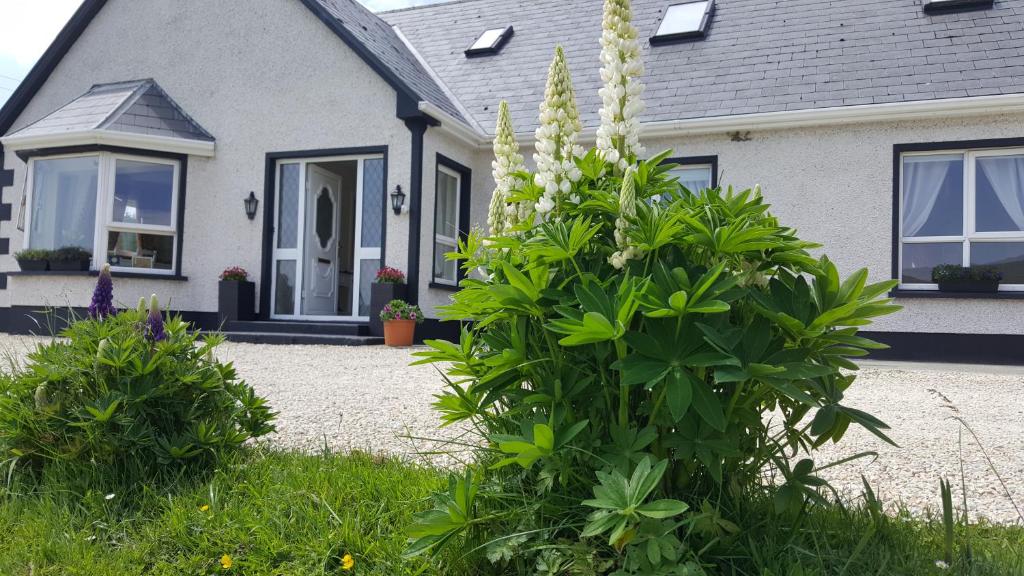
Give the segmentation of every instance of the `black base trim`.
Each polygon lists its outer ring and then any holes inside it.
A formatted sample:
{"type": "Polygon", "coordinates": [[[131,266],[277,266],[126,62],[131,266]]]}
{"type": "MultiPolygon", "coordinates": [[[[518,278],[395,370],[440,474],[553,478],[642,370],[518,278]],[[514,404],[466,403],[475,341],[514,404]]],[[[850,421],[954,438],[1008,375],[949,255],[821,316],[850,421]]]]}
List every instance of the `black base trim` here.
{"type": "MultiPolygon", "coordinates": [[[[99,276],[99,271],[93,270],[74,271],[68,270],[20,270],[8,272],[7,275],[16,277],[25,276],[64,276],[68,277],[81,276],[86,277],[90,276],[95,277],[99,276]]],[[[165,274],[138,272],[111,271],[111,277],[124,278],[158,280],[181,282],[188,281],[188,277],[177,274],[165,274]]]]}
{"type": "Polygon", "coordinates": [[[868,358],[876,360],[893,360],[950,363],[1012,365],[1024,365],[1024,335],[927,333],[889,332],[861,332],[860,335],[891,346],[886,350],[873,351],[868,358]]]}
{"type": "Polygon", "coordinates": [[[424,322],[416,327],[415,336],[415,340],[418,345],[427,339],[432,339],[445,340],[456,343],[459,341],[462,323],[457,321],[443,321],[436,319],[426,319],[424,322]]]}
{"type": "Polygon", "coordinates": [[[896,289],[889,292],[889,296],[898,299],[908,298],[911,299],[1004,299],[1011,300],[1024,299],[1024,291],[973,292],[956,292],[933,290],[920,290],[896,289]]]}
{"type": "MultiPolygon", "coordinates": [[[[45,309],[38,306],[13,306],[8,308],[0,308],[0,331],[11,334],[48,336],[57,334],[67,326],[70,311],[77,318],[87,317],[87,309],[82,307],[45,309]]],[[[186,321],[190,322],[193,328],[210,331],[219,329],[219,315],[215,312],[181,311],[174,311],[170,313],[179,315],[186,321]]]]}

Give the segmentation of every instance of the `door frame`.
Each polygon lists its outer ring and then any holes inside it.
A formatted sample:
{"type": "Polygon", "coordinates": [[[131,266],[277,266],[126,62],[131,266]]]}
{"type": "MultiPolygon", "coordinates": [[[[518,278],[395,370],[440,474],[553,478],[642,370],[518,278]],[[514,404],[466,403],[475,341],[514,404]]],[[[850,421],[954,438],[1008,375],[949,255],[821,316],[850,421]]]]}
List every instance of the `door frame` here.
{"type": "MultiPolygon", "coordinates": [[[[266,153],[263,203],[262,257],[259,289],[260,293],[258,319],[263,320],[342,321],[366,321],[366,317],[350,316],[304,316],[299,314],[283,317],[276,316],[272,312],[275,277],[273,273],[277,211],[276,201],[280,164],[292,161],[301,163],[300,182],[305,186],[305,164],[331,161],[360,160],[379,157],[383,162],[385,197],[389,188],[388,157],[388,146],[378,146],[305,150],[266,153]]],[[[382,202],[382,234],[380,252],[381,262],[386,261],[388,217],[390,202],[386,197],[382,202]]],[[[362,185],[361,166],[357,178],[355,232],[357,240],[361,231],[362,185]]],[[[353,268],[353,288],[354,302],[358,302],[358,270],[353,268]]],[[[298,266],[302,259],[300,251],[296,273],[298,294],[300,294],[302,270],[298,266]]],[[[358,265],[359,254],[355,253],[354,260],[358,265]]]]}

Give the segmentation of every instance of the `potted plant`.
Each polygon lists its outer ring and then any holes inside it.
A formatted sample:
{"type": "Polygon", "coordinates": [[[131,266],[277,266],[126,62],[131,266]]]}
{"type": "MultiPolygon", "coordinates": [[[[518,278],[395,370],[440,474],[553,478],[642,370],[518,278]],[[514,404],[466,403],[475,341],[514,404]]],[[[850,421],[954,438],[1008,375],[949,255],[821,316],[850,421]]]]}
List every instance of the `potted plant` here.
{"type": "Polygon", "coordinates": [[[22,271],[43,271],[48,270],[51,251],[39,249],[26,249],[13,254],[22,271]]]}
{"type": "Polygon", "coordinates": [[[978,266],[966,267],[950,264],[936,266],[932,272],[932,281],[937,283],[940,291],[947,292],[988,293],[997,292],[1002,275],[996,268],[988,266],[978,266]]]}
{"type": "Polygon", "coordinates": [[[249,273],[243,268],[235,266],[225,269],[221,274],[218,289],[218,308],[221,322],[230,321],[247,321],[255,319],[255,283],[248,281],[249,273]]]}
{"type": "Polygon", "coordinates": [[[383,324],[383,332],[386,345],[394,347],[404,347],[411,346],[414,340],[415,325],[423,322],[423,316],[419,307],[397,299],[386,304],[380,312],[379,317],[383,324]]]}
{"type": "Polygon", "coordinates": [[[76,246],[66,246],[52,252],[49,259],[50,265],[50,270],[59,271],[85,271],[89,270],[90,262],[92,256],[91,252],[76,246]]]}
{"type": "Polygon", "coordinates": [[[371,286],[370,313],[370,321],[369,325],[370,333],[375,336],[380,336],[384,334],[380,315],[385,306],[393,300],[404,300],[407,296],[407,287],[404,272],[391,267],[383,267],[377,271],[375,279],[371,286]]]}

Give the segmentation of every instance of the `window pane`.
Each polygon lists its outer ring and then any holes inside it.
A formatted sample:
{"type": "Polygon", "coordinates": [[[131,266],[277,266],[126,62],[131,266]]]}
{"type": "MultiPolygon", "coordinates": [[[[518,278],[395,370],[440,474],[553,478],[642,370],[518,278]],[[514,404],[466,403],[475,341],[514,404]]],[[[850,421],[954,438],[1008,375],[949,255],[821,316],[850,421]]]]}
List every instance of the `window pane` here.
{"type": "Polygon", "coordinates": [[[712,170],[711,166],[695,166],[691,167],[681,167],[669,171],[669,175],[678,178],[681,185],[691,192],[695,193],[711,187],[712,177],[712,170]]]}
{"type": "Polygon", "coordinates": [[[907,156],[903,162],[903,178],[902,233],[904,237],[947,236],[963,236],[963,155],[949,155],[907,156]]]}
{"type": "Polygon", "coordinates": [[[363,188],[361,232],[361,246],[366,248],[382,246],[382,223],[385,198],[384,165],[383,159],[368,159],[363,162],[363,188]]]}
{"type": "Polygon", "coordinates": [[[114,222],[164,226],[174,226],[172,206],[175,167],[173,165],[118,159],[115,163],[115,185],[112,218],[114,222]]]}
{"type": "Polygon", "coordinates": [[[277,232],[277,247],[283,249],[293,249],[297,247],[298,227],[298,210],[300,190],[299,164],[282,164],[280,171],[278,227],[277,232]]]}
{"type": "Polygon", "coordinates": [[[434,262],[434,277],[437,279],[446,280],[453,283],[457,281],[457,270],[458,262],[447,260],[445,254],[456,250],[456,246],[438,241],[435,245],[434,262]]]}
{"type": "Polygon", "coordinates": [[[147,269],[169,270],[173,269],[174,241],[174,236],[129,232],[109,231],[108,238],[107,262],[116,267],[147,269]]]}
{"type": "Polygon", "coordinates": [[[980,158],[976,161],[976,230],[980,232],[1001,231],[1024,231],[1024,155],[980,158]]]}
{"type": "Polygon", "coordinates": [[[357,316],[369,316],[370,312],[370,307],[371,287],[377,271],[381,268],[383,262],[379,259],[362,259],[360,263],[359,309],[357,316]]]}
{"type": "Polygon", "coordinates": [[[696,31],[700,29],[700,25],[707,7],[708,0],[700,1],[674,5],[667,8],[665,15],[657,32],[656,36],[670,35],[696,31]]]}
{"type": "Polygon", "coordinates": [[[435,221],[435,233],[450,238],[456,238],[458,231],[457,215],[458,193],[458,178],[439,170],[437,181],[437,191],[435,221]]]}
{"type": "Polygon", "coordinates": [[[914,244],[903,244],[902,250],[902,282],[909,284],[917,283],[932,284],[932,269],[936,266],[943,264],[962,264],[963,244],[957,241],[956,243],[914,244]]]}
{"type": "Polygon", "coordinates": [[[996,267],[1003,275],[1002,284],[1024,284],[1024,243],[1018,242],[972,242],[971,247],[971,266],[983,265],[996,267]]]}
{"type": "Polygon", "coordinates": [[[34,161],[33,192],[30,226],[30,248],[43,249],[55,249],[67,246],[75,246],[92,252],[94,244],[98,169],[98,156],[41,160],[34,161]]]}
{"type": "Polygon", "coordinates": [[[275,294],[274,313],[281,315],[290,315],[294,314],[296,277],[296,261],[291,260],[287,261],[278,261],[275,282],[275,294]]]}

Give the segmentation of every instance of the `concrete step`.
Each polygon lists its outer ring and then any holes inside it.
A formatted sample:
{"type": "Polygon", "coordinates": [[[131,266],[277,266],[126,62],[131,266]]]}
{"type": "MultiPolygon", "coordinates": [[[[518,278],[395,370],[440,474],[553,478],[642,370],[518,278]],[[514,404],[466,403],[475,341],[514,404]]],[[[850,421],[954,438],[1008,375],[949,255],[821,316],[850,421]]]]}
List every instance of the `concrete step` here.
{"type": "Polygon", "coordinates": [[[369,336],[368,323],[352,322],[271,321],[234,321],[225,323],[222,329],[224,332],[241,333],[288,334],[348,336],[369,336]]]}
{"type": "Polygon", "coordinates": [[[382,337],[376,337],[360,335],[318,334],[302,334],[282,332],[254,332],[250,331],[242,332],[226,331],[222,333],[228,341],[235,342],[278,345],[309,344],[343,346],[354,346],[377,345],[383,344],[384,340],[382,337]]]}

